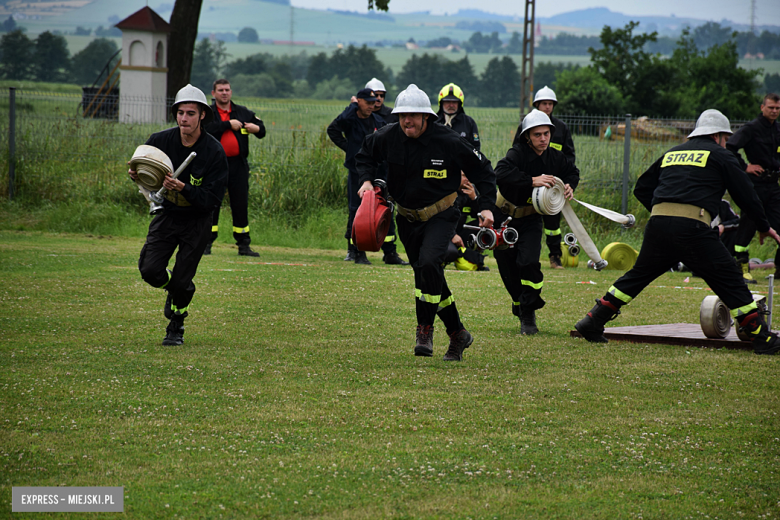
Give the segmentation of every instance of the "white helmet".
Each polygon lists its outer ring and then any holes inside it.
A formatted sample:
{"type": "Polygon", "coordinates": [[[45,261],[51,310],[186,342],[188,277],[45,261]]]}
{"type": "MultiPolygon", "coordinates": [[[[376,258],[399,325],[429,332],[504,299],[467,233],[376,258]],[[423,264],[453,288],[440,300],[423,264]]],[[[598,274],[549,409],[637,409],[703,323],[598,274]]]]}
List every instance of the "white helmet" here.
{"type": "Polygon", "coordinates": [[[548,87],[544,85],[536,94],[534,98],[533,104],[536,108],[538,102],[548,100],[546,101],[551,101],[555,104],[557,104],[557,98],[554,91],[548,87]]]}
{"type": "Polygon", "coordinates": [[[369,82],[367,82],[364,88],[368,88],[374,91],[386,92],[386,88],[382,82],[376,78],[372,78],[369,82]]]}
{"type": "Polygon", "coordinates": [[[421,90],[414,84],[410,84],[406,89],[400,92],[395,101],[394,107],[392,111],[393,114],[404,113],[421,113],[435,115],[437,114],[432,110],[430,100],[427,94],[421,90]]]}
{"type": "Polygon", "coordinates": [[[708,109],[701,113],[696,123],[695,128],[687,137],[690,138],[698,136],[703,136],[721,133],[733,134],[728,118],[719,111],[715,109],[708,109]]]}
{"type": "Polygon", "coordinates": [[[176,116],[178,105],[184,103],[195,103],[200,105],[204,110],[205,116],[203,120],[204,125],[209,123],[213,118],[213,112],[206,100],[204,93],[199,89],[189,84],[179,90],[176,95],[171,110],[174,117],[176,116]]]}
{"type": "Polygon", "coordinates": [[[521,129],[521,135],[530,129],[539,126],[549,126],[552,131],[555,127],[552,123],[548,115],[538,109],[534,109],[523,119],[521,129]]]}

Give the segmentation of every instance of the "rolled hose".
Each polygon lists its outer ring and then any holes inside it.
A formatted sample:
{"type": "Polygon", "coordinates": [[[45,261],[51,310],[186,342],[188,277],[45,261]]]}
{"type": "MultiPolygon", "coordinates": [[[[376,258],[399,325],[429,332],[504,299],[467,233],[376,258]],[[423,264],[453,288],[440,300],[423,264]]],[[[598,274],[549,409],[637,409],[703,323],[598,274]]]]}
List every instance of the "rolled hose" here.
{"type": "Polygon", "coordinates": [[[162,186],[166,174],[173,173],[174,169],[172,163],[166,154],[157,148],[149,145],[140,145],[135,151],[129,163],[130,169],[137,172],[137,179],[136,183],[140,186],[152,192],[159,190],[162,186]]]}
{"type": "Polygon", "coordinates": [[[732,322],[730,311],[720,299],[718,296],[710,295],[704,298],[700,307],[700,325],[705,336],[709,338],[726,338],[731,328],[732,322]]]}
{"type": "Polygon", "coordinates": [[[578,245],[566,247],[565,243],[562,243],[562,253],[561,262],[564,267],[569,267],[574,268],[578,267],[579,260],[577,255],[579,254],[579,247],[578,245]]]}
{"type": "Polygon", "coordinates": [[[601,250],[601,255],[608,263],[608,269],[619,270],[628,270],[632,268],[636,261],[638,252],[628,245],[623,243],[615,242],[609,244],[601,250]]]}

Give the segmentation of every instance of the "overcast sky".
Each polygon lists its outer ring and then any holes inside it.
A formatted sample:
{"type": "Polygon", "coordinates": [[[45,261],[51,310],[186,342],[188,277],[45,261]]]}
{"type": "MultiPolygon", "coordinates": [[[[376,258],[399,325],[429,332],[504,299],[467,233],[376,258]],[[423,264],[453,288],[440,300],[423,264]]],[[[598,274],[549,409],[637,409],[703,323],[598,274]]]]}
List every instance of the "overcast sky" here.
{"type": "MultiPolygon", "coordinates": [[[[620,0],[557,0],[536,2],[536,17],[547,17],[566,12],[593,7],[606,7],[613,11],[629,15],[653,15],[687,17],[716,21],[726,19],[739,23],[749,24],[751,0],[656,0],[652,1],[620,0]]],[[[476,9],[499,14],[523,16],[526,3],[521,0],[390,0],[390,13],[407,13],[417,11],[429,11],[433,14],[453,14],[460,9],[476,9]]],[[[292,6],[319,9],[330,9],[361,11],[366,11],[368,0],[291,0],[292,6]]],[[[780,0],[755,0],[756,6],[755,18],[758,25],[780,25],[780,0]]]]}

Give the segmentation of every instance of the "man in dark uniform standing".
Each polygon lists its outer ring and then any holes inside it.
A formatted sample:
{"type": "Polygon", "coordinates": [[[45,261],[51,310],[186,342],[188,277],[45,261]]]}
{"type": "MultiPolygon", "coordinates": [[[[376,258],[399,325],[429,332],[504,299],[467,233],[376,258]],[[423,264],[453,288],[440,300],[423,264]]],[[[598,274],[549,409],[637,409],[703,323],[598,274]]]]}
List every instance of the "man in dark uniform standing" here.
{"type": "Polygon", "coordinates": [[[687,142],[672,148],[660,158],[638,179],[634,192],[635,196],[651,213],[640,252],[634,267],[618,280],[575,327],[590,342],[608,342],[604,335],[604,325],[618,315],[622,306],[627,304],[655,279],[681,261],[703,279],[730,310],[741,331],[750,337],[756,354],[775,354],[780,348],[777,336],[769,330],[750,292],[742,281],[741,273],[711,224],[712,216],[717,214],[722,195],[726,189],[738,205],[755,222],[762,243],[766,236],[780,242],[780,237],[769,225],[757,195],[733,154],[725,149],[727,138],[732,134],[728,119],[717,110],[709,109],[701,114],[687,142]]]}
{"type": "Polygon", "coordinates": [[[490,209],[495,199],[495,177],[488,159],[453,132],[429,119],[434,114],[427,94],[412,84],[398,95],[393,112],[399,116],[399,123],[389,125],[366,137],[356,157],[356,168],[360,176],[360,197],[372,188],[372,181],[381,162],[388,162],[387,188],[398,209],[397,221],[398,231],[414,270],[417,320],[415,356],[433,356],[433,324],[437,314],[445,325],[450,341],[444,360],[461,360],[463,352],[474,340],[464,327],[444,275],[443,261],[460,215],[459,210],[453,206],[461,180],[462,170],[480,191],[481,225],[493,225],[493,216],[490,209]]]}
{"type": "MultiPolygon", "coordinates": [[[[150,225],[146,241],[140,253],[139,268],[142,278],[152,287],[163,288],[168,292],[163,313],[169,321],[162,345],[182,345],[184,330],[183,323],[188,314],[188,309],[196,289],[193,280],[205,249],[209,242],[212,211],[222,202],[228,175],[228,166],[224,151],[219,142],[203,130],[203,124],[208,124],[213,114],[202,91],[188,84],[177,93],[172,111],[177,121],[177,127],[153,134],[145,143],[159,149],[167,155],[176,170],[192,152],[198,154],[176,180],[169,173],[162,184],[167,190],[162,212],[156,215],[150,225]],[[178,250],[173,270],[167,269],[168,263],[177,246],[178,250]]],[[[133,180],[137,180],[137,172],[131,169],[127,172],[133,180]]]]}
{"type": "MultiPolygon", "coordinates": [[[[221,142],[228,159],[229,173],[227,188],[229,196],[233,222],[233,235],[238,247],[238,254],[244,256],[259,257],[259,254],[250,248],[251,240],[248,213],[249,169],[247,158],[249,151],[249,133],[261,140],[267,134],[263,123],[250,109],[232,102],[232,92],[229,80],[219,79],[214,82],[211,94],[214,102],[211,108],[214,116],[213,121],[206,125],[206,130],[221,142]]],[[[213,213],[211,240],[204,254],[211,254],[211,244],[217,238],[220,208],[218,206],[213,213]]]]}
{"type": "Polygon", "coordinates": [[[376,78],[373,78],[364,86],[374,91],[376,99],[373,111],[385,120],[386,123],[389,124],[398,122],[398,116],[392,113],[392,109],[384,104],[387,92],[383,83],[376,78]]]}
{"type": "Polygon", "coordinates": [[[439,92],[438,97],[439,109],[437,113],[438,118],[437,122],[449,127],[472,144],[476,150],[480,150],[481,143],[480,143],[478,127],[474,119],[466,114],[463,107],[465,99],[465,95],[458,85],[451,83],[444,86],[439,92]]]}
{"type": "MultiPolygon", "coordinates": [[[[553,110],[558,101],[554,91],[545,86],[536,93],[533,104],[535,108],[547,114],[555,128],[550,140],[549,147],[559,151],[574,165],[575,161],[575,151],[572,136],[565,122],[553,116],[553,110]]],[[[562,233],[560,227],[561,214],[543,216],[545,240],[549,250],[550,267],[557,269],[564,269],[562,262],[561,237],[562,233]]],[[[513,144],[520,142],[521,127],[518,128],[513,144]]]]}
{"type": "Polygon", "coordinates": [[[538,110],[533,110],[523,119],[519,142],[515,142],[505,157],[498,162],[495,170],[498,188],[496,217],[498,225],[509,216],[513,219],[509,225],[518,231],[518,240],[513,248],[493,251],[504,284],[512,299],[512,313],[520,319],[522,335],[538,334],[535,311],[543,307],[545,302],[541,297],[544,278],[539,260],[541,252],[542,217],[530,202],[534,188],[543,187],[553,188],[557,176],[564,184],[564,196],[570,200],[579,182],[579,171],[560,151],[549,147],[551,135],[555,130],[549,116],[538,110]]]}
{"type": "MultiPolygon", "coordinates": [[[[780,187],[777,182],[780,171],[780,124],[777,120],[780,115],[780,95],[767,93],[761,105],[761,115],[739,129],[729,138],[726,147],[735,154],[743,170],[746,171],[764,208],[769,224],[775,229],[780,229],[780,187]],[[745,163],[739,152],[743,148],[750,164],[745,163]]],[[[735,255],[746,283],[756,283],[749,270],[749,244],[755,232],[756,227],[750,216],[743,212],[737,232],[735,247],[735,255]]],[[[775,254],[776,273],[780,260],[780,247],[775,254]]]]}
{"type": "MultiPolygon", "coordinates": [[[[353,261],[357,264],[371,265],[365,252],[357,250],[356,246],[352,243],[352,227],[355,215],[360,205],[360,198],[357,193],[360,186],[355,168],[355,156],[360,148],[365,137],[385,126],[386,122],[374,110],[376,98],[374,92],[367,87],[359,91],[344,111],[331,122],[327,129],[328,137],[341,149],[345,151],[345,160],[344,165],[348,171],[348,179],[347,183],[349,216],[345,236],[348,243],[346,261],[353,261]]],[[[395,242],[395,226],[391,223],[386,240],[382,247],[383,261],[387,264],[409,265],[397,253],[395,242]]],[[[386,170],[382,168],[378,174],[378,178],[383,178],[386,170]]]]}

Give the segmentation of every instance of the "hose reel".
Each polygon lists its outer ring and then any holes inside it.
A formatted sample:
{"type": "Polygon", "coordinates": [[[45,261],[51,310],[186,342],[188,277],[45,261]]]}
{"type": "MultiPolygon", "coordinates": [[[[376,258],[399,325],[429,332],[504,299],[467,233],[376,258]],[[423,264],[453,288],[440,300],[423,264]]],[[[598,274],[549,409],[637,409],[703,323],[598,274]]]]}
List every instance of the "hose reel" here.
{"type": "Polygon", "coordinates": [[[137,184],[151,192],[155,192],[161,188],[166,174],[173,173],[174,169],[171,161],[166,154],[157,148],[149,145],[142,145],[137,147],[129,163],[130,169],[135,170],[138,177],[137,184]]]}

